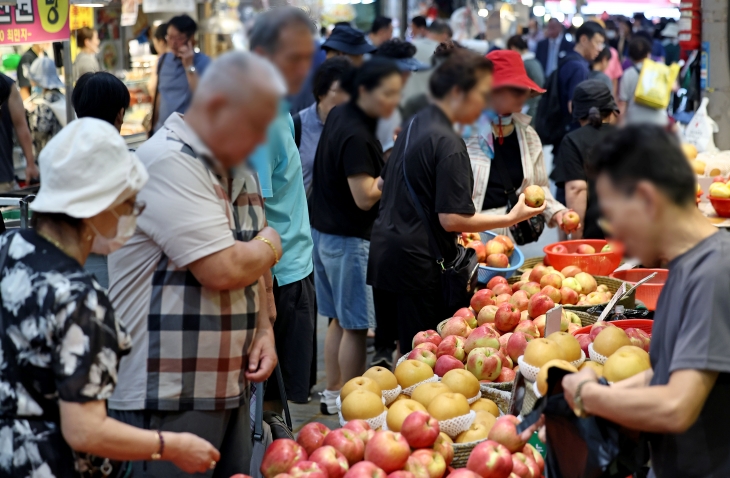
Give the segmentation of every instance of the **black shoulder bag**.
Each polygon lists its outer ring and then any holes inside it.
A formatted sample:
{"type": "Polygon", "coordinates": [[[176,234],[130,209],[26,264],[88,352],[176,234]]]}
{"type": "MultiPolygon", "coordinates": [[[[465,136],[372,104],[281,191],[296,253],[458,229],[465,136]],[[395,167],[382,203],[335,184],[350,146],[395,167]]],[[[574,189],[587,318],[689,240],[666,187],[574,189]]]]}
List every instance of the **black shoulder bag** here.
{"type": "MultiPolygon", "coordinates": [[[[517,245],[523,245],[537,241],[544,230],[545,224],[545,218],[540,214],[529,219],[513,225],[509,227],[510,232],[514,239],[517,245]]],[[[507,213],[518,203],[516,191],[505,165],[496,163],[497,156],[495,155],[492,161],[492,167],[497,169],[501,177],[507,199],[507,213]]]]}
{"type": "Polygon", "coordinates": [[[455,311],[469,304],[472,294],[476,290],[477,282],[478,259],[474,250],[465,248],[457,243],[457,254],[452,262],[445,264],[443,255],[440,251],[430,223],[420,201],[409,181],[406,170],[406,160],[411,129],[415,118],[409,123],[403,154],[403,176],[416,210],[427,232],[427,237],[432,254],[436,259],[437,264],[441,267],[441,284],[444,303],[448,311],[455,311]]]}

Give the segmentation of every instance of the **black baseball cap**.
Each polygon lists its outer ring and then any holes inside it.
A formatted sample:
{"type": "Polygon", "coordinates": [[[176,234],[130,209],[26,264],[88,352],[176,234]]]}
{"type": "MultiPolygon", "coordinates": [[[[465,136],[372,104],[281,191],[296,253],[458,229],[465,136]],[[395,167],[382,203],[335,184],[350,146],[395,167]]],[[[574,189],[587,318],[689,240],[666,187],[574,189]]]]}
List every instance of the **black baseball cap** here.
{"type": "Polygon", "coordinates": [[[593,79],[584,81],[578,84],[575,89],[572,101],[572,116],[576,119],[587,118],[591,107],[597,107],[601,112],[610,111],[620,112],[615,102],[611,91],[606,84],[601,81],[593,79]]]}
{"type": "Polygon", "coordinates": [[[370,53],[376,50],[376,47],[367,42],[362,32],[350,26],[344,25],[337,25],[333,30],[328,38],[322,46],[322,49],[338,51],[350,55],[361,55],[366,53],[370,53]]]}

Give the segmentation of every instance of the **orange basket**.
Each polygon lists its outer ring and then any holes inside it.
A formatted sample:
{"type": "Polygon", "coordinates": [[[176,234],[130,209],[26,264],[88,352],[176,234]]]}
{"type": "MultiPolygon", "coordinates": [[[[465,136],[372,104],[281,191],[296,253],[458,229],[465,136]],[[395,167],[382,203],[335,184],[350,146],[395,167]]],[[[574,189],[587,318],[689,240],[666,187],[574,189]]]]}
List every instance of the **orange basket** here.
{"type": "Polygon", "coordinates": [[[543,249],[549,262],[555,269],[559,271],[568,266],[578,266],[582,271],[593,275],[608,276],[619,266],[623,256],[624,248],[621,243],[611,242],[612,251],[606,252],[600,252],[603,247],[609,242],[605,240],[594,240],[584,239],[559,242],[547,246],[543,249]],[[578,254],[577,250],[579,246],[584,244],[592,246],[597,252],[593,254],[578,254]],[[567,253],[553,252],[553,248],[560,245],[565,246],[567,253]]]}
{"type": "Polygon", "coordinates": [[[726,198],[716,198],[708,195],[710,201],[718,216],[726,218],[730,218],[730,199],[726,198]]]}
{"type": "MultiPolygon", "coordinates": [[[[653,324],[653,320],[643,319],[628,319],[624,320],[611,321],[610,323],[622,329],[635,328],[639,329],[651,335],[652,331],[653,324]]],[[[592,327],[591,325],[580,328],[572,333],[575,336],[579,334],[589,334],[592,327]]]]}
{"type": "Polygon", "coordinates": [[[632,285],[656,271],[656,276],[640,286],[636,290],[636,299],[641,300],[649,310],[655,310],[659,296],[669,273],[668,269],[630,269],[632,270],[616,271],[609,276],[632,284],[632,285]]]}

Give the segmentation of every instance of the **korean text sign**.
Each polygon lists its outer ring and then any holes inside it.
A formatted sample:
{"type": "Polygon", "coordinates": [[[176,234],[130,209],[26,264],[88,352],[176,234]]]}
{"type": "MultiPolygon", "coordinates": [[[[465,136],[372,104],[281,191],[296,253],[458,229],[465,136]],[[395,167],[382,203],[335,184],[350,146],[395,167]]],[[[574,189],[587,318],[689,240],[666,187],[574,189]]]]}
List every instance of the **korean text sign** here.
{"type": "Polygon", "coordinates": [[[27,43],[43,43],[68,40],[70,36],[69,25],[69,0],[17,0],[17,6],[0,6],[0,45],[27,43]]]}

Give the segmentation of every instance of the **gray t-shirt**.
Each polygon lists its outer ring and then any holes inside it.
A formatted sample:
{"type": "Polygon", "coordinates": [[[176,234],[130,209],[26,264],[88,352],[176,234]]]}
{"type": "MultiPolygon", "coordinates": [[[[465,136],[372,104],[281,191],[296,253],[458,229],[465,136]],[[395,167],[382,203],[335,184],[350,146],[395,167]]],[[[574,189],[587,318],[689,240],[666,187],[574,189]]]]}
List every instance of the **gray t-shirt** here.
{"type": "Polygon", "coordinates": [[[621,78],[619,88],[619,100],[624,101],[628,103],[625,114],[625,120],[626,124],[648,123],[663,126],[668,125],[668,117],[666,109],[657,109],[634,103],[634,97],[640,76],[641,64],[636,64],[625,70],[621,78]]]}
{"type": "Polygon", "coordinates": [[[720,231],[704,240],[669,264],[670,273],[658,301],[653,328],[650,356],[654,374],[650,385],[666,385],[674,371],[688,369],[719,372],[718,378],[697,420],[684,434],[654,434],[650,436],[653,471],[657,478],[677,477],[730,478],[730,435],[727,429],[730,420],[730,321],[730,234],[720,231]]]}
{"type": "Polygon", "coordinates": [[[314,160],[317,149],[324,125],[319,117],[317,110],[317,103],[313,103],[312,105],[298,112],[301,122],[301,138],[299,147],[299,151],[302,165],[302,171],[305,189],[308,189],[312,181],[314,160]]]}
{"type": "Polygon", "coordinates": [[[79,52],[73,64],[74,76],[74,80],[77,81],[83,74],[91,72],[96,72],[100,71],[100,66],[96,55],[84,52],[79,52]]]}

